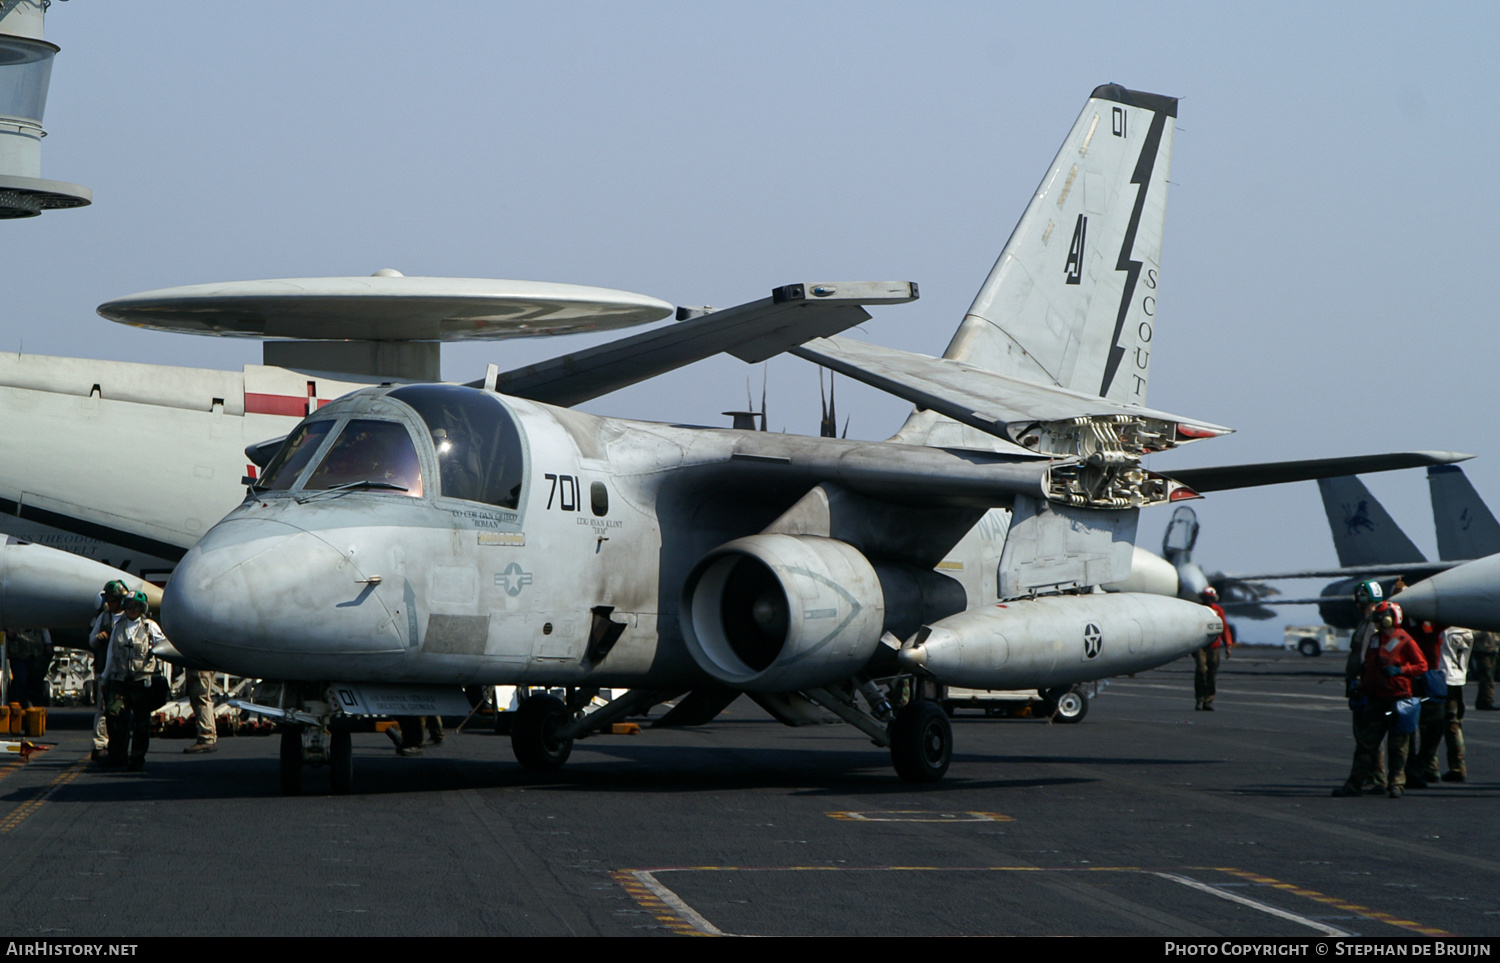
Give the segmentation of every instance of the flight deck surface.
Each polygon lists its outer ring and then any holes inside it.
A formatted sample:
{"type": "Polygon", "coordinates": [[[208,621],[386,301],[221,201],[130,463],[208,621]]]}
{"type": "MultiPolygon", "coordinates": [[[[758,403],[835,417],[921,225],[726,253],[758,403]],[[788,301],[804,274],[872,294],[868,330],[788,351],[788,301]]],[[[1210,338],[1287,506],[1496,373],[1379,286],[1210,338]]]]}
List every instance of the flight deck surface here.
{"type": "Polygon", "coordinates": [[[1493,811],[1500,792],[1500,713],[1468,712],[1469,783],[1409,791],[1403,799],[1329,797],[1348,772],[1353,740],[1341,687],[1342,659],[1244,649],[1222,666],[1215,713],[1193,712],[1191,660],[1110,683],[1078,726],[959,713],[952,769],[940,784],[912,787],[893,775],[887,754],[848,726],[786,730],[744,699],[709,726],[582,740],[561,772],[539,777],[518,767],[505,737],[483,732],[454,734],[417,757],[397,757],[384,735],[355,735],[355,795],[327,796],[327,770],[309,771],[304,797],[278,794],[276,738],[223,738],[215,755],[183,756],[183,740],[154,740],[144,774],[88,767],[88,711],[52,710],[52,751],[0,767],[0,932],[19,937],[179,935],[789,935],[1492,936],[1500,933],[1500,853],[1493,811]]]}

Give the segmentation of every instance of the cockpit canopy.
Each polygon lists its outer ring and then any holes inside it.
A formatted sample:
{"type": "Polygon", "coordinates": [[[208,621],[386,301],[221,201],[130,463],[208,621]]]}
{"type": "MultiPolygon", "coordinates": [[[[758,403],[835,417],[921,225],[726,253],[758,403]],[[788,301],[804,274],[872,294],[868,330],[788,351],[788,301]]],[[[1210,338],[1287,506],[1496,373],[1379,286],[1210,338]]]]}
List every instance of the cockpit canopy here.
{"type": "Polygon", "coordinates": [[[457,385],[425,384],[396,388],[386,396],[411,406],[427,425],[436,454],[441,476],[441,494],[512,509],[518,508],[524,475],[523,448],[518,428],[507,409],[491,394],[457,385]]]}
{"type": "MultiPolygon", "coordinates": [[[[399,387],[383,395],[415,411],[431,442],[430,463],[437,465],[439,495],[514,509],[519,505],[524,475],[524,449],[517,425],[507,409],[495,396],[463,386],[430,384],[399,387]]],[[[370,412],[344,418],[334,406],[300,425],[269,463],[257,488],[264,491],[315,491],[354,487],[399,492],[416,498],[425,494],[423,463],[407,423],[370,412]]]]}

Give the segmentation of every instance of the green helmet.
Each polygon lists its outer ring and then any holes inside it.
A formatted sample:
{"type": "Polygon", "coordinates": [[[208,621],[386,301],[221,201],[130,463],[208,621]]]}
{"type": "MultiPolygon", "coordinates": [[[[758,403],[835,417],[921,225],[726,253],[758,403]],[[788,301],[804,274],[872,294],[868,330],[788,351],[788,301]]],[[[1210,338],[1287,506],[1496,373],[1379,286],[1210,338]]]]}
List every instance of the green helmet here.
{"type": "Polygon", "coordinates": [[[127,605],[136,604],[142,609],[144,615],[149,615],[150,608],[148,599],[146,595],[143,591],[136,591],[126,596],[123,602],[127,605]]]}
{"type": "Polygon", "coordinates": [[[112,597],[119,599],[123,599],[130,594],[126,584],[119,580],[111,580],[104,585],[102,592],[106,599],[112,597]]]}
{"type": "Polygon", "coordinates": [[[1374,580],[1368,580],[1358,583],[1354,590],[1354,596],[1357,603],[1361,604],[1378,603],[1384,599],[1384,592],[1379,582],[1374,580]]]}

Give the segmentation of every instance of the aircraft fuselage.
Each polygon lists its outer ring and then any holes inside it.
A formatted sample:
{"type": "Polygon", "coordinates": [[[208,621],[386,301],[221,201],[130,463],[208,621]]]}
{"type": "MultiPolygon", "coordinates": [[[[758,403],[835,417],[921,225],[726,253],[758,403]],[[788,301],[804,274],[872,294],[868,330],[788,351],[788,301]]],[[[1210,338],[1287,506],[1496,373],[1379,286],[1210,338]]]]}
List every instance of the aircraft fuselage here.
{"type": "Polygon", "coordinates": [[[179,564],[163,612],[168,631],[185,653],[228,671],[269,678],[341,681],[631,686],[690,685],[704,678],[683,644],[677,613],[684,581],[693,566],[717,545],[760,532],[819,483],[837,481],[898,502],[934,461],[952,460],[949,486],[962,526],[938,566],[961,592],[962,602],[992,600],[1006,513],[979,525],[1008,487],[1034,486],[1046,462],[968,457],[917,447],[630,422],[596,417],[456,386],[411,386],[358,392],[324,408],[302,426],[328,429],[296,469],[268,465],[267,483],[282,490],[256,490],[198,543],[179,564]],[[357,470],[348,489],[332,463],[386,428],[393,425],[393,448],[357,470]],[[423,416],[397,398],[427,403],[423,416]],[[471,498],[446,495],[458,486],[471,498]]]}

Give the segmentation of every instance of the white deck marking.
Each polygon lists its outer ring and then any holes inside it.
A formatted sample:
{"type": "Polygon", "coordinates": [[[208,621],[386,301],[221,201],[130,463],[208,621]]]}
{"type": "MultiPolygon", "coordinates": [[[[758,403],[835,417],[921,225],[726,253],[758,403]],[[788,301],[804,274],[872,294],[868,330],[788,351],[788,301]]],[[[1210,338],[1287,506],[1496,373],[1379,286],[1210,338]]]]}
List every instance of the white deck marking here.
{"type": "Polygon", "coordinates": [[[1341,937],[1352,937],[1354,933],[1342,930],[1291,912],[1233,893],[1225,891],[1213,886],[1187,877],[1165,872],[1154,872],[1152,875],[1184,885],[1232,902],[1238,903],[1268,914],[1306,926],[1328,936],[1341,937]]]}
{"type": "MultiPolygon", "coordinates": [[[[674,872],[885,872],[934,871],[961,872],[1114,873],[1137,874],[1155,876],[1305,927],[1329,937],[1352,937],[1359,934],[1227,890],[1177,873],[1134,867],[1090,867],[1086,869],[1030,866],[951,867],[921,866],[881,866],[859,867],[817,865],[769,867],[703,866],[660,867],[650,870],[619,870],[614,875],[636,899],[650,910],[652,902],[662,904],[653,910],[669,927],[685,935],[735,936],[716,927],[656,878],[656,874],[674,872]],[[651,895],[632,889],[636,883],[651,895]]],[[[1407,920],[1400,919],[1265,877],[1228,867],[1212,870],[1276,886],[1340,908],[1375,922],[1404,927],[1428,935],[1451,935],[1407,920]]]]}
{"type": "Polygon", "coordinates": [[[695,929],[708,935],[719,936],[731,935],[720,930],[694,910],[671,890],[659,882],[650,871],[633,871],[632,875],[681,918],[695,929]]]}

